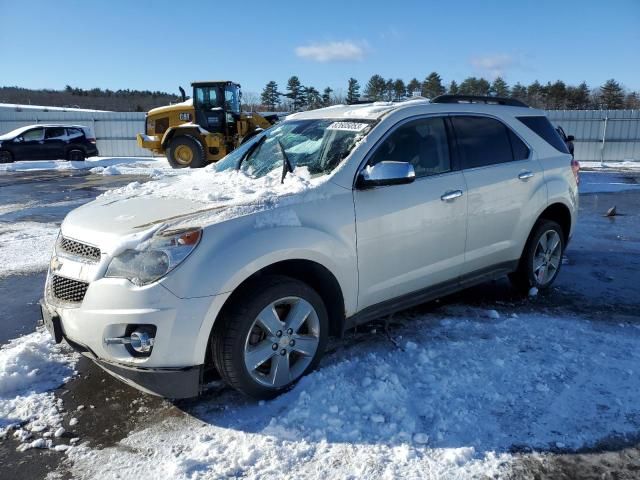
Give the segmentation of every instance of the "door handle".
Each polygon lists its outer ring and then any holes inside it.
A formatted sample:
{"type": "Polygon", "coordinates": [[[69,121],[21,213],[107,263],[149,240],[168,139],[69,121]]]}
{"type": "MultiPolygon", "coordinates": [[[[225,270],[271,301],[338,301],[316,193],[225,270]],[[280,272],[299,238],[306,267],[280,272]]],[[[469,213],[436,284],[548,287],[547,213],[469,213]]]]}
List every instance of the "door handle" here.
{"type": "Polygon", "coordinates": [[[533,177],[534,175],[534,173],[530,171],[522,171],[518,176],[519,179],[525,181],[533,177]]]}
{"type": "Polygon", "coordinates": [[[441,197],[442,202],[443,201],[450,201],[462,196],[463,194],[462,190],[451,190],[453,191],[448,191],[444,193],[441,197]]]}

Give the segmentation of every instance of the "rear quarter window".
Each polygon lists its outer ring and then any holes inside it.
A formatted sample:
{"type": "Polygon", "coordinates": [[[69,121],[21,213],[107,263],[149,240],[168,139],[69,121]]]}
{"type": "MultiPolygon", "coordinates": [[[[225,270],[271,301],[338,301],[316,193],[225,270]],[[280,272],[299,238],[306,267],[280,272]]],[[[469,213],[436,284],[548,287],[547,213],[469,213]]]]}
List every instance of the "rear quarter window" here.
{"type": "Polygon", "coordinates": [[[560,152],[568,154],[570,153],[565,143],[546,116],[527,116],[525,117],[515,117],[521,122],[543,139],[550,145],[560,152]]]}

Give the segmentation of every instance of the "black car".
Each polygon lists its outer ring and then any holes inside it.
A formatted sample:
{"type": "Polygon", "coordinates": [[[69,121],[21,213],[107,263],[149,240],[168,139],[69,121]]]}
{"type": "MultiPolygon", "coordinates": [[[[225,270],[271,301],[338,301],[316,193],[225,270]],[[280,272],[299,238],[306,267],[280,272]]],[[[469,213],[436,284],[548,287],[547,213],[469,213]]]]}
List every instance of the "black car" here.
{"type": "Polygon", "coordinates": [[[8,163],[18,160],[50,160],[61,159],[81,161],[88,157],[99,155],[96,145],[96,138],[89,127],[74,125],[32,125],[26,127],[22,127],[0,136],[0,163],[8,163]]]}

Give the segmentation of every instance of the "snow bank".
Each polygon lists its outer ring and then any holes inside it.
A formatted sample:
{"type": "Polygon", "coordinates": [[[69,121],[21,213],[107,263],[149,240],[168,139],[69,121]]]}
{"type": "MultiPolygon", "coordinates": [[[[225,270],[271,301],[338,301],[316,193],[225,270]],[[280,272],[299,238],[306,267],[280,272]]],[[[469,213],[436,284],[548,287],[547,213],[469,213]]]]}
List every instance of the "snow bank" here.
{"type": "Polygon", "coordinates": [[[183,416],[167,418],[149,428],[135,432],[114,447],[97,451],[85,446],[70,451],[73,473],[80,478],[164,477],[180,479],[238,477],[270,479],[381,478],[490,478],[507,470],[515,449],[579,449],[611,436],[637,433],[640,408],[636,400],[640,385],[640,329],[633,325],[598,324],[580,319],[525,315],[486,315],[486,310],[468,310],[443,320],[436,315],[405,320],[407,325],[396,336],[397,347],[382,335],[369,337],[329,356],[320,370],[303,379],[294,390],[270,402],[251,403],[228,391],[200,402],[183,416]]]}
{"type": "Polygon", "coordinates": [[[593,161],[580,161],[581,169],[596,170],[640,170],[640,160],[628,160],[626,161],[616,161],[618,162],[610,161],[601,162],[593,161]]]}
{"type": "Polygon", "coordinates": [[[50,223],[26,222],[18,222],[16,223],[0,223],[0,270],[0,278],[15,274],[46,270],[51,256],[59,228],[58,224],[50,223]]]}
{"type": "Polygon", "coordinates": [[[55,397],[51,390],[66,382],[74,373],[75,363],[79,357],[60,346],[54,344],[48,332],[40,330],[11,341],[0,349],[0,439],[15,428],[14,436],[25,443],[23,448],[27,448],[33,435],[49,431],[53,432],[60,428],[62,421],[62,400],[55,397]]]}
{"type": "Polygon", "coordinates": [[[64,171],[71,170],[88,170],[93,173],[106,175],[123,174],[133,174],[155,176],[164,171],[170,171],[172,170],[165,157],[160,157],[155,158],[147,157],[92,157],[82,161],[49,160],[35,161],[19,161],[8,164],[0,164],[0,175],[4,172],[29,171],[50,170],[64,171]]]}

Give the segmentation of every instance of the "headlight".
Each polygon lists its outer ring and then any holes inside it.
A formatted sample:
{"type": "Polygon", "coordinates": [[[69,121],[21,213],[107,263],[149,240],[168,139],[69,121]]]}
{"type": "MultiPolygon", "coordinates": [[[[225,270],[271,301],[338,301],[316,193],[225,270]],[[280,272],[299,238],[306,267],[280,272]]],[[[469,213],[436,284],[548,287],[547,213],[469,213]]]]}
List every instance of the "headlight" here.
{"type": "Polygon", "coordinates": [[[185,230],[162,232],[154,236],[136,248],[126,250],[114,257],[109,264],[105,277],[116,278],[126,278],[136,285],[141,286],[154,282],[166,275],[184,260],[198,244],[203,233],[199,228],[185,230]]]}

